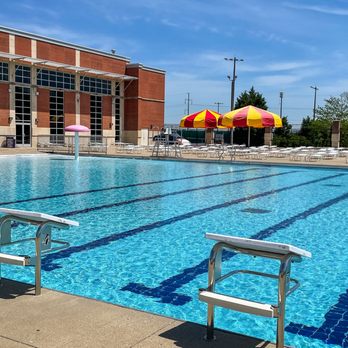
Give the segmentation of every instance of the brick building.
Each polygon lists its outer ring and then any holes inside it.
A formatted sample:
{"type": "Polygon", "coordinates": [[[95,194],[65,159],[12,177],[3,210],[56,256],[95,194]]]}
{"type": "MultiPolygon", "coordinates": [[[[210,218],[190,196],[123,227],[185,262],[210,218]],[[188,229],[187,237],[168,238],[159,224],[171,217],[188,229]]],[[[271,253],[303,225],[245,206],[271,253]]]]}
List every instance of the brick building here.
{"type": "Polygon", "coordinates": [[[90,128],[91,141],[99,142],[105,137],[116,142],[126,142],[139,143],[151,137],[152,130],[162,128],[164,121],[164,103],[165,73],[161,70],[131,63],[129,58],[84,47],[0,26],[0,145],[7,136],[16,136],[17,146],[35,146],[41,136],[49,136],[50,142],[64,143],[64,127],[73,124],[80,124],[90,128]]]}

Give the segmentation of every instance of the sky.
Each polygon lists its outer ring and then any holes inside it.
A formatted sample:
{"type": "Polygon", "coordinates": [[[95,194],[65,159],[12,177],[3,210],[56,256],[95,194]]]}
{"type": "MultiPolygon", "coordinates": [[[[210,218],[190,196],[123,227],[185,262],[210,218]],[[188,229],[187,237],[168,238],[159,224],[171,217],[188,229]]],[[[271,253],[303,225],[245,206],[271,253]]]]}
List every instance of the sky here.
{"type": "Polygon", "coordinates": [[[233,63],[223,59],[236,57],[245,60],[236,63],[236,96],[252,87],[265,96],[269,111],[280,113],[280,92],[283,91],[283,113],[293,125],[301,123],[302,118],[313,113],[314,90],[310,86],[317,87],[317,106],[323,106],[326,99],[348,91],[348,0],[209,0],[132,0],[74,0],[45,1],[39,0],[4,0],[1,5],[0,20],[1,25],[109,52],[114,48],[117,54],[130,58],[133,63],[166,70],[165,123],[176,124],[188,111],[187,97],[190,92],[189,113],[206,108],[216,110],[219,102],[219,112],[224,113],[230,110],[231,83],[226,76],[232,75],[233,63]]]}

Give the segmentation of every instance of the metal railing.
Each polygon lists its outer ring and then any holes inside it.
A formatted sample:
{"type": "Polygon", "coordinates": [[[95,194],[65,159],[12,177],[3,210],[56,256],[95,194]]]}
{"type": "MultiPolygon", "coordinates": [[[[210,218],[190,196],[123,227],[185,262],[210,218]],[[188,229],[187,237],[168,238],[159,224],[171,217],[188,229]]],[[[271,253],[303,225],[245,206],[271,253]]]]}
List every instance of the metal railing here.
{"type": "MultiPolygon", "coordinates": [[[[38,135],[37,138],[37,150],[44,152],[60,152],[69,154],[73,154],[75,151],[74,136],[66,135],[38,135]]],[[[86,136],[80,135],[79,140],[79,153],[107,153],[107,149],[114,141],[114,137],[92,136],[86,136]]]]}

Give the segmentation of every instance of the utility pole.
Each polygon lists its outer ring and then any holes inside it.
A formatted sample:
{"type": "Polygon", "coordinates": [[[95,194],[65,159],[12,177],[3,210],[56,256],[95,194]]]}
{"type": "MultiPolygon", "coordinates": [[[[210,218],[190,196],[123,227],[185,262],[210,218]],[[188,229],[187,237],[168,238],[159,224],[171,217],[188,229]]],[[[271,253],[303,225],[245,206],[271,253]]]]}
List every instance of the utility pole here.
{"type": "Polygon", "coordinates": [[[280,95],[280,116],[282,119],[283,107],[283,98],[284,94],[281,90],[280,95]]]}
{"type": "Polygon", "coordinates": [[[315,93],[314,91],[314,99],[313,114],[313,120],[315,120],[316,114],[316,101],[317,91],[320,89],[316,86],[310,86],[310,88],[314,89],[315,93]]]}
{"type": "Polygon", "coordinates": [[[187,95],[187,99],[185,99],[185,105],[187,102],[187,115],[191,114],[190,113],[190,104],[192,104],[192,99],[190,99],[190,94],[188,91],[187,95]]]}
{"type": "MultiPolygon", "coordinates": [[[[232,58],[223,58],[227,61],[233,61],[233,70],[232,79],[231,76],[227,76],[227,77],[231,82],[231,97],[230,106],[231,112],[234,108],[234,104],[235,88],[235,81],[237,77],[236,74],[236,62],[239,61],[244,61],[244,59],[234,57],[232,58]]],[[[231,145],[233,145],[233,126],[231,129],[231,145]]]]}
{"type": "Polygon", "coordinates": [[[223,58],[227,61],[233,61],[233,73],[231,78],[231,76],[227,76],[228,78],[231,82],[231,103],[230,101],[231,108],[231,112],[234,108],[235,89],[235,81],[237,77],[236,72],[236,62],[239,61],[244,61],[244,59],[236,58],[238,57],[234,57],[232,58],[223,58]]]}
{"type": "Polygon", "coordinates": [[[221,113],[219,112],[220,110],[220,105],[223,105],[223,102],[216,102],[213,104],[217,105],[217,113],[221,113]]]}

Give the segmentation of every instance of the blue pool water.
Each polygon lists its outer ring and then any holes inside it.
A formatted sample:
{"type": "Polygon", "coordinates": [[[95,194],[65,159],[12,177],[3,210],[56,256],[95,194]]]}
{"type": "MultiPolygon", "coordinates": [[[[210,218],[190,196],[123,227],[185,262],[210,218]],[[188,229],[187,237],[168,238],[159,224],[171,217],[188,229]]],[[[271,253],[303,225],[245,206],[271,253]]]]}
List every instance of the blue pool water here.
{"type": "MultiPolygon", "coordinates": [[[[292,275],[302,282],[300,289],[288,297],[286,319],[286,343],[299,347],[348,347],[348,233],[348,171],[336,169],[314,169],[299,167],[199,163],[82,157],[78,162],[63,156],[13,156],[0,158],[0,207],[40,211],[79,221],[80,227],[54,233],[55,237],[67,240],[72,244],[68,249],[43,257],[43,286],[54,289],[181,319],[206,324],[206,305],[198,300],[198,289],[207,286],[207,260],[213,242],[203,238],[206,231],[293,244],[312,252],[313,258],[293,266],[292,275]]],[[[276,321],[216,308],[216,327],[275,341],[276,321]]],[[[276,304],[275,282],[242,274],[219,285],[218,290],[238,296],[276,304]]],[[[223,269],[245,268],[276,272],[279,263],[228,254],[223,264],[223,269]]],[[[2,266],[2,275],[7,278],[34,283],[34,269],[2,266]]],[[[15,234],[31,234],[31,230],[18,225],[15,234]]]]}

